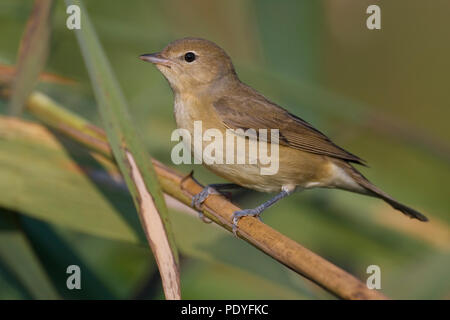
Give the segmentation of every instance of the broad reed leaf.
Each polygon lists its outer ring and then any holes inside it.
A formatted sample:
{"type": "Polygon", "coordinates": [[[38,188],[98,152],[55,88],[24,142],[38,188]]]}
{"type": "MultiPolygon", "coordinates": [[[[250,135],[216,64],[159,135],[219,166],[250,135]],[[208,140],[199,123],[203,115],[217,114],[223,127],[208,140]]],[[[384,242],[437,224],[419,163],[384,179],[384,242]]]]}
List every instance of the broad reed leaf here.
{"type": "Polygon", "coordinates": [[[178,255],[175,245],[162,192],[153,167],[146,154],[144,146],[138,137],[134,126],[128,113],[128,107],[119,85],[115,77],[86,11],[81,1],[72,1],[66,0],[67,5],[78,5],[81,9],[81,28],[75,31],[91,80],[98,103],[100,113],[112,151],[127,185],[131,193],[143,227],[158,264],[165,292],[167,299],[181,299],[178,265],[178,255]]]}

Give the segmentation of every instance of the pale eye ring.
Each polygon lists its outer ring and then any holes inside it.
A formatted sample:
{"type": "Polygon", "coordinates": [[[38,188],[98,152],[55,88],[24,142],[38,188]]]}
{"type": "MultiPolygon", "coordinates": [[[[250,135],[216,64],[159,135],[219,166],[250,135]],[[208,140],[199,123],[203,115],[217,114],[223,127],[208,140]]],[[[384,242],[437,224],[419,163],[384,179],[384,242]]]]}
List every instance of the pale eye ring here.
{"type": "Polygon", "coordinates": [[[193,62],[196,58],[196,57],[195,53],[191,52],[187,52],[184,56],[185,61],[189,63],[193,62]]]}

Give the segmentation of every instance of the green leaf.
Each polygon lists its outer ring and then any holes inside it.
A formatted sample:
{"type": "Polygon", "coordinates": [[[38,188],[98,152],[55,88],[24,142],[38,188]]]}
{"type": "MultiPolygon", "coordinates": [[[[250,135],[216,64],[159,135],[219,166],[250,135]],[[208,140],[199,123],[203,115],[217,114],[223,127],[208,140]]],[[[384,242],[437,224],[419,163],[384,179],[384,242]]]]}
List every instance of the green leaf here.
{"type": "Polygon", "coordinates": [[[86,10],[80,1],[65,0],[67,4],[76,5],[81,8],[81,28],[75,31],[93,86],[100,113],[114,156],[132,196],[145,232],[158,264],[167,298],[180,298],[178,262],[178,257],[162,192],[154,169],[146,154],[144,146],[138,137],[128,112],[128,107],[119,85],[115,77],[89,18],[86,10]]]}

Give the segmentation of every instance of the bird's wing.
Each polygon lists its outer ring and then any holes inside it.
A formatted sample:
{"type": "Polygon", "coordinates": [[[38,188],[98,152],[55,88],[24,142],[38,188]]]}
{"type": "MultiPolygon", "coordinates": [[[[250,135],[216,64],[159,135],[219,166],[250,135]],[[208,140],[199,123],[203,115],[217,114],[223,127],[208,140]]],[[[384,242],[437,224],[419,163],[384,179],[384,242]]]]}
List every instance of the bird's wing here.
{"type": "MultiPolygon", "coordinates": [[[[341,148],[332,142],[329,138],[302,119],[290,113],[286,110],[259,95],[247,95],[243,96],[225,96],[220,98],[212,104],[226,127],[233,129],[241,129],[246,130],[251,128],[257,131],[260,129],[279,129],[279,144],[291,147],[300,150],[321,155],[324,155],[364,165],[364,160],[341,148]]],[[[267,133],[268,139],[270,142],[270,132],[267,133]]]]}

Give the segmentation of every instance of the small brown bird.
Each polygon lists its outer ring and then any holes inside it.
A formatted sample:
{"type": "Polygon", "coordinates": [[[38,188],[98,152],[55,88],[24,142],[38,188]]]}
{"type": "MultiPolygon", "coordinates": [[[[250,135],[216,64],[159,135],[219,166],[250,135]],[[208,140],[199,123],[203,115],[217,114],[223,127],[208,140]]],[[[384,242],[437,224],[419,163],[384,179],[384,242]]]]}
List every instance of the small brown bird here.
{"type": "MultiPolygon", "coordinates": [[[[279,192],[275,197],[255,208],[235,212],[232,220],[235,232],[239,218],[247,215],[259,217],[261,212],[279,200],[297,190],[315,188],[336,188],[380,198],[409,217],[424,221],[428,220],[425,216],[415,210],[400,203],[375,186],[353,167],[352,164],[364,164],[363,160],[333,143],[329,138],[305,121],[272,102],[256,91],[239,80],[231,60],[224,50],[212,42],[198,38],[183,38],[171,43],[159,53],[141,55],[140,59],[155,64],[168,81],[175,97],[175,117],[177,125],[194,135],[194,121],[202,121],[203,129],[217,129],[225,135],[226,129],[258,129],[279,130],[279,155],[276,159],[278,170],[275,174],[262,175],[260,170],[263,165],[258,161],[254,163],[218,163],[204,164],[214,173],[234,183],[210,185],[197,195],[193,203],[197,208],[211,194],[226,188],[240,186],[263,192],[279,192]]],[[[235,133],[238,139],[250,140],[258,139],[258,135],[243,136],[235,133]]],[[[265,140],[271,142],[270,137],[265,140]]]]}

